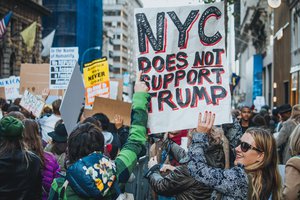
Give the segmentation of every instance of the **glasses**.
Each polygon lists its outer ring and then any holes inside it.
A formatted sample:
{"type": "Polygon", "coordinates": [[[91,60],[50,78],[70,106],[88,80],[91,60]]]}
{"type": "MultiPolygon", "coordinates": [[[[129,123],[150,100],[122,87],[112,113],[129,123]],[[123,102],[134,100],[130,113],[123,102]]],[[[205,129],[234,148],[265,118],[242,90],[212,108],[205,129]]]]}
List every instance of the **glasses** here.
{"type": "Polygon", "coordinates": [[[240,144],[242,152],[246,153],[249,149],[254,150],[260,152],[264,152],[260,150],[245,142],[240,141],[239,146],[240,144]]]}

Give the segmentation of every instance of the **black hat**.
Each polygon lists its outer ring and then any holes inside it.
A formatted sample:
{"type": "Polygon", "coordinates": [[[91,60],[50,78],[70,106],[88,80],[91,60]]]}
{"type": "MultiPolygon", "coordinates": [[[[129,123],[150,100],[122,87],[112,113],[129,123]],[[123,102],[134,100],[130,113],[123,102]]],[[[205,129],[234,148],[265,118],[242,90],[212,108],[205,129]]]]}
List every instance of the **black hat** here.
{"type": "Polygon", "coordinates": [[[64,124],[58,124],[55,128],[53,132],[48,133],[48,134],[52,139],[54,141],[60,143],[67,142],[67,140],[68,136],[67,131],[64,124]]]}
{"type": "Polygon", "coordinates": [[[284,104],[280,106],[279,105],[278,112],[279,114],[283,114],[284,113],[289,112],[293,109],[292,108],[290,104],[284,104]]]}

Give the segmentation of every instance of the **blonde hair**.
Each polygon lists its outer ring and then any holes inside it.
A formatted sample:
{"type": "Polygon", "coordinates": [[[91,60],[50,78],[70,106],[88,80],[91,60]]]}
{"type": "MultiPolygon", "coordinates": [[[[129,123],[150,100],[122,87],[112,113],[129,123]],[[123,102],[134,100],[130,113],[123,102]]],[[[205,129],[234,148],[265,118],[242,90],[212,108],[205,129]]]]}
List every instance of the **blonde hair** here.
{"type": "Polygon", "coordinates": [[[276,142],[274,138],[271,133],[266,130],[262,128],[249,128],[246,132],[250,134],[253,138],[255,142],[257,148],[261,150],[264,154],[264,158],[259,162],[257,162],[249,166],[245,167],[246,172],[252,177],[252,183],[253,193],[251,199],[255,200],[264,199],[268,199],[272,194],[272,200],[276,200],[280,198],[281,180],[277,165],[278,163],[278,159],[276,147],[276,142]]]}
{"type": "Polygon", "coordinates": [[[300,118],[300,104],[297,104],[292,107],[291,117],[289,118],[293,119],[297,119],[300,118]]]}
{"type": "Polygon", "coordinates": [[[300,124],[296,126],[292,133],[290,137],[290,142],[289,146],[290,150],[292,156],[299,155],[300,153],[300,124]]]}

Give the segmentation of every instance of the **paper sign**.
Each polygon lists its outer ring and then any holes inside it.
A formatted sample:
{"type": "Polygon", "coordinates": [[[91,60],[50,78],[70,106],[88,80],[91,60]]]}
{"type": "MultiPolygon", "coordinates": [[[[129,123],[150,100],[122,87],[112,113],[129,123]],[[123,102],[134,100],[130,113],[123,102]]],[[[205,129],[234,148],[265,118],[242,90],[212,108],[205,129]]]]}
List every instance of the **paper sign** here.
{"type": "Polygon", "coordinates": [[[84,98],[85,90],[82,76],[79,67],[78,63],[77,63],[74,69],[69,83],[61,105],[60,110],[61,115],[66,127],[68,134],[70,134],[75,127],[82,107],[84,104],[84,98]]]}
{"type": "Polygon", "coordinates": [[[93,61],[89,63],[84,64],[84,70],[83,68],[84,76],[84,81],[86,89],[86,105],[92,105],[94,101],[95,96],[105,97],[108,98],[110,94],[110,89],[109,72],[108,63],[106,58],[101,58],[103,59],[98,59],[93,61]]]}
{"type": "Polygon", "coordinates": [[[219,3],[176,7],[152,8],[135,9],[135,34],[136,62],[139,70],[143,71],[143,79],[150,88],[151,102],[148,125],[151,133],[156,133],[186,129],[195,128],[197,125],[198,116],[199,112],[211,111],[216,114],[215,124],[228,123],[232,121],[230,111],[231,101],[229,85],[229,70],[226,65],[224,16],[224,2],[219,3]]]}
{"type": "Polygon", "coordinates": [[[70,80],[70,78],[76,63],[78,60],[78,47],[64,47],[62,48],[51,48],[50,53],[50,81],[49,85],[50,85],[49,89],[66,89],[70,80]]]}
{"type": "Polygon", "coordinates": [[[45,102],[41,99],[35,95],[32,94],[26,90],[25,91],[22,98],[20,102],[20,105],[25,109],[33,114],[34,116],[39,117],[42,111],[45,104],[45,102]]]}
{"type": "Polygon", "coordinates": [[[16,76],[11,76],[8,78],[0,79],[0,87],[3,87],[5,91],[4,90],[5,96],[5,98],[8,99],[12,100],[20,97],[19,91],[20,85],[20,77],[16,76]]]}
{"type": "Polygon", "coordinates": [[[117,114],[121,115],[123,117],[124,121],[124,125],[130,125],[131,117],[131,104],[116,100],[109,99],[100,97],[95,97],[95,101],[93,106],[93,110],[85,110],[84,112],[86,117],[91,116],[94,114],[99,113],[104,113],[109,118],[112,123],[114,122],[114,116],[117,114]]]}

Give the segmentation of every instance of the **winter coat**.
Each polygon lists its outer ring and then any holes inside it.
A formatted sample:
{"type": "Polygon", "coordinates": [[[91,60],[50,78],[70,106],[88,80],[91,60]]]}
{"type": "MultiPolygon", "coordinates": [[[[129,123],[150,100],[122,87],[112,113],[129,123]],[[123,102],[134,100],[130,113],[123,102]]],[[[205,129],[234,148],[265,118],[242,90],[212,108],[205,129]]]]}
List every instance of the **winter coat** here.
{"type": "MultiPolygon", "coordinates": [[[[232,168],[228,169],[215,168],[208,166],[207,160],[204,155],[209,146],[208,138],[207,134],[195,133],[193,136],[192,143],[189,148],[189,152],[188,153],[190,160],[188,164],[188,168],[191,176],[201,183],[217,191],[222,194],[222,200],[242,200],[247,199],[248,187],[249,180],[243,166],[239,165],[232,168]]],[[[213,193],[211,199],[217,199],[216,193],[213,193]]]]}
{"type": "Polygon", "coordinates": [[[285,200],[293,200],[300,199],[300,156],[296,156],[289,159],[286,164],[285,173],[285,181],[283,189],[282,199],[285,200]]]}
{"type": "Polygon", "coordinates": [[[285,164],[291,156],[289,150],[289,143],[290,139],[289,139],[291,134],[295,128],[299,123],[294,119],[289,119],[285,122],[284,122],[282,127],[279,132],[277,137],[274,139],[276,139],[276,143],[277,147],[279,147],[283,145],[282,159],[282,163],[285,164]]]}
{"type": "Polygon", "coordinates": [[[145,145],[146,139],[146,131],[148,115],[147,114],[148,102],[149,94],[144,92],[138,92],[134,94],[132,107],[130,133],[127,142],[121,150],[113,163],[108,157],[103,156],[101,152],[95,152],[77,161],[68,168],[65,177],[58,178],[54,180],[50,192],[49,199],[57,199],[58,196],[64,199],[99,198],[112,199],[116,197],[116,189],[111,189],[114,183],[121,185],[127,182],[145,145]]]}
{"type": "Polygon", "coordinates": [[[39,157],[33,153],[26,151],[17,150],[14,152],[6,153],[5,155],[1,155],[0,160],[0,199],[3,200],[19,199],[26,200],[34,200],[41,199],[42,195],[42,190],[41,165],[41,161],[39,157]]]}
{"type": "Polygon", "coordinates": [[[59,177],[58,171],[59,173],[60,171],[60,169],[59,164],[58,164],[54,155],[48,152],[44,152],[44,160],[45,158],[44,165],[44,169],[42,173],[43,194],[43,200],[48,198],[49,190],[50,192],[51,185],[54,179],[55,178],[59,177]]]}
{"type": "MultiPolygon", "coordinates": [[[[177,200],[185,200],[210,199],[213,190],[206,186],[196,181],[190,174],[187,165],[187,163],[189,160],[185,151],[185,150],[175,143],[170,141],[171,145],[170,149],[170,153],[175,159],[180,161],[181,165],[164,177],[162,177],[159,171],[160,165],[153,166],[148,172],[146,176],[149,180],[152,189],[160,195],[169,196],[175,196],[177,200]]],[[[213,163],[209,164],[217,167],[224,168],[224,154],[222,145],[215,145],[207,155],[213,163]]]]}

